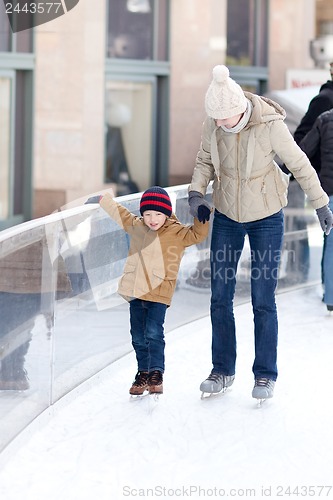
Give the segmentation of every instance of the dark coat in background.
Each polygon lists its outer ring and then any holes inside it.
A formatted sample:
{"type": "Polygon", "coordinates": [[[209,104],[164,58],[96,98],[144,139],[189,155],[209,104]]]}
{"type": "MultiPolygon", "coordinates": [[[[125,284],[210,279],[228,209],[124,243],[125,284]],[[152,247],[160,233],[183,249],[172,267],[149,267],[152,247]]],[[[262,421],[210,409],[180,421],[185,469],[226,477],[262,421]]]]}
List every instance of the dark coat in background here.
{"type": "Polygon", "coordinates": [[[299,145],[309,158],[312,158],[315,154],[320,156],[320,167],[317,171],[323,188],[329,196],[333,196],[333,106],[332,109],[321,114],[316,120],[312,128],[301,141],[299,145]]]}
{"type": "MultiPolygon", "coordinates": [[[[333,108],[333,81],[328,81],[322,85],[318,94],[311,100],[307,111],[294,133],[294,138],[297,144],[300,144],[301,141],[310,130],[312,127],[315,121],[320,114],[333,108]]],[[[318,151],[317,153],[310,157],[309,158],[314,168],[318,171],[320,168],[320,155],[318,151]]]]}

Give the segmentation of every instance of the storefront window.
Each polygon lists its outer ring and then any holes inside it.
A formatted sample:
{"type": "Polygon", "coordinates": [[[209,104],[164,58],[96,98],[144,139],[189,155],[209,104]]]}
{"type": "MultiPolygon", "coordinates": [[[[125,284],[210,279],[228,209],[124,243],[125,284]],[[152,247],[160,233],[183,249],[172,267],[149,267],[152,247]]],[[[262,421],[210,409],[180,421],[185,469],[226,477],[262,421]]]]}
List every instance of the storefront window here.
{"type": "Polygon", "coordinates": [[[167,14],[168,0],[109,0],[108,30],[107,53],[108,58],[134,59],[143,60],[167,60],[167,14]]]}
{"type": "Polygon", "coordinates": [[[268,0],[228,0],[227,5],[227,65],[252,66],[267,66],[267,62],[268,32],[267,28],[268,24],[268,0]]]}
{"type": "Polygon", "coordinates": [[[121,195],[142,190],[149,186],[151,177],[152,127],[152,93],[153,83],[147,82],[114,81],[109,80],[106,84],[106,181],[117,184],[117,195],[121,195]]]}

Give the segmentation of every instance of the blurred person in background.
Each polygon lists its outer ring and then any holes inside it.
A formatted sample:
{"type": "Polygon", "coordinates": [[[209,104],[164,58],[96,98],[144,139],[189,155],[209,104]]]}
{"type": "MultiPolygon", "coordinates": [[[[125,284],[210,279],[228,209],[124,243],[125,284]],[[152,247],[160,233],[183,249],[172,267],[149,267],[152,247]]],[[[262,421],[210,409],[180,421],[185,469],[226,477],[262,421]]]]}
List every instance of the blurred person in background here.
{"type": "MultiPolygon", "coordinates": [[[[331,80],[329,80],[321,86],[319,92],[310,102],[307,111],[294,133],[294,139],[298,145],[312,127],[315,121],[320,114],[332,108],[333,108],[333,61],[330,64],[330,70],[331,80]]],[[[311,163],[316,170],[320,169],[321,156],[319,152],[316,152],[311,159],[311,163]]]]}
{"type": "MultiPolygon", "coordinates": [[[[300,146],[310,159],[320,153],[320,168],[318,174],[323,188],[329,197],[329,206],[333,211],[333,108],[319,115],[311,129],[300,142],[300,146]]],[[[328,311],[333,311],[333,231],[328,234],[324,233],[325,243],[325,250],[322,261],[324,292],[324,301],[327,307],[328,311]]]]}
{"type": "MultiPolygon", "coordinates": [[[[310,101],[307,111],[294,133],[294,138],[297,144],[299,144],[305,136],[311,129],[320,114],[333,108],[333,60],[330,64],[330,71],[331,79],[324,83],[321,87],[318,94],[310,101]]],[[[319,175],[321,168],[321,152],[317,149],[309,158],[313,166],[319,175]]],[[[321,280],[324,285],[324,258],[326,246],[326,235],[324,234],[321,265],[321,280]]],[[[291,176],[291,180],[293,180],[293,176],[291,176]]]]}

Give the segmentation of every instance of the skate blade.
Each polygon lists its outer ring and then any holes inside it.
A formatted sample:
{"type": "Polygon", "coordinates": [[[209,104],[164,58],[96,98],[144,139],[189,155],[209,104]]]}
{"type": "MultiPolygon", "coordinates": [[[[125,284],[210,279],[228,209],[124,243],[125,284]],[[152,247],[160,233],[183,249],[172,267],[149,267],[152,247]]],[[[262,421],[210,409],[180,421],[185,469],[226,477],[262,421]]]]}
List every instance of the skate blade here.
{"type": "Polygon", "coordinates": [[[132,401],[141,400],[145,398],[145,397],[149,395],[149,392],[147,391],[142,394],[134,395],[132,395],[131,393],[130,398],[131,403],[132,401]]]}
{"type": "Polygon", "coordinates": [[[164,394],[162,393],[149,393],[150,399],[155,402],[159,402],[159,398],[161,394],[164,394]]]}
{"type": "Polygon", "coordinates": [[[221,395],[225,394],[228,388],[226,387],[219,392],[213,393],[204,392],[204,390],[201,394],[201,400],[208,399],[221,395]]]}
{"type": "Polygon", "coordinates": [[[265,398],[260,398],[262,399],[257,399],[257,403],[256,406],[257,408],[261,408],[267,399],[265,398]]]}

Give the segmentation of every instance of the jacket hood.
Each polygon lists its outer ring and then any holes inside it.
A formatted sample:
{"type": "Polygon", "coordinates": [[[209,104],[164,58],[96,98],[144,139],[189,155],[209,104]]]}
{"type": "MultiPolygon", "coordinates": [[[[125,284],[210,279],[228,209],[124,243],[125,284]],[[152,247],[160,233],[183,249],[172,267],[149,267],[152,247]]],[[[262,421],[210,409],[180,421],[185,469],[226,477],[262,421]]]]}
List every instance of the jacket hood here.
{"type": "Polygon", "coordinates": [[[286,113],[284,109],[281,105],[270,99],[266,97],[253,94],[249,92],[245,92],[246,97],[252,102],[253,110],[249,122],[250,126],[277,120],[284,120],[286,117],[286,113]]]}

